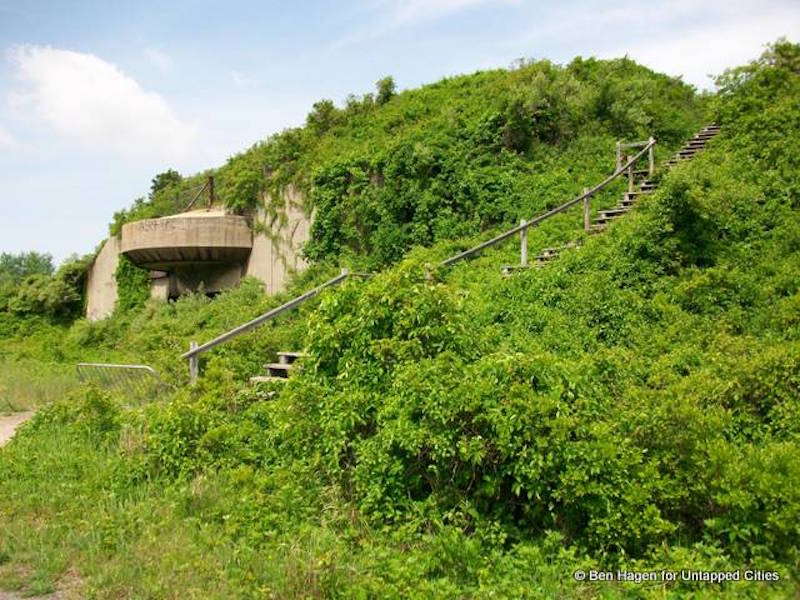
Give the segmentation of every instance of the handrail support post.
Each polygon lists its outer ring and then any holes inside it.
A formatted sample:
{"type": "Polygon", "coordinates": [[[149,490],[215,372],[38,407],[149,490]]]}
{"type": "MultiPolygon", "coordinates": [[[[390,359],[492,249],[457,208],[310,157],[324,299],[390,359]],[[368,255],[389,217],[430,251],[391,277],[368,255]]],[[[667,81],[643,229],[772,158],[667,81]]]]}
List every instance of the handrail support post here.
{"type": "Polygon", "coordinates": [[[521,252],[521,266],[525,268],[528,264],[528,235],[527,228],[524,226],[528,223],[525,219],[521,219],[520,224],[522,228],[520,232],[521,252]]]}
{"type": "Polygon", "coordinates": [[[649,145],[648,156],[648,176],[651,177],[654,175],[654,144],[655,140],[651,135],[648,140],[649,145]]]}
{"type": "MultiPolygon", "coordinates": [[[[197,381],[199,372],[199,354],[193,354],[189,359],[189,367],[190,381],[191,385],[195,385],[197,381]]],[[[190,341],[190,351],[194,350],[198,347],[198,343],[195,341],[190,341]]]]}
{"type": "Polygon", "coordinates": [[[621,169],[622,165],[621,142],[622,141],[617,141],[616,146],[616,167],[615,171],[619,171],[621,169]]]}
{"type": "Polygon", "coordinates": [[[582,193],[586,194],[584,198],[584,227],[585,231],[589,231],[591,226],[591,218],[590,209],[591,195],[587,193],[589,188],[584,188],[582,193]]]}
{"type": "Polygon", "coordinates": [[[635,168],[634,162],[630,162],[627,173],[628,179],[628,192],[634,192],[634,166],[635,168]]]}

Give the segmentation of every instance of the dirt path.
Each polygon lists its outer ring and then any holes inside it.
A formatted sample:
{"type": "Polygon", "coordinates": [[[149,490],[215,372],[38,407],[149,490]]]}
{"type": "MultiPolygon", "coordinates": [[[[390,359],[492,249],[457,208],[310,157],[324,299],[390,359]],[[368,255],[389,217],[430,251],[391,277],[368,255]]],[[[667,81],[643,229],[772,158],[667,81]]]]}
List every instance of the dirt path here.
{"type": "Polygon", "coordinates": [[[12,438],[17,427],[33,416],[34,412],[32,411],[26,411],[24,412],[14,413],[10,415],[0,415],[0,446],[3,445],[12,438]]]}

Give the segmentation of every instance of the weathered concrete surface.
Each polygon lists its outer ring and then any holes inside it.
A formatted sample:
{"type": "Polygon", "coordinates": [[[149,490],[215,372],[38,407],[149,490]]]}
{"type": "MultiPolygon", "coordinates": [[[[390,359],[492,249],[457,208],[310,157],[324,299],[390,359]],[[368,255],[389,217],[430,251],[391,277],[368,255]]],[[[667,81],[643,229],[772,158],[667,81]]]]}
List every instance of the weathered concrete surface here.
{"type": "Polygon", "coordinates": [[[33,411],[26,411],[10,414],[12,415],[0,415],[0,446],[2,446],[12,438],[17,428],[23,423],[32,417],[34,413],[33,411]]]}
{"type": "Polygon", "coordinates": [[[221,210],[202,210],[156,219],[146,219],[123,225],[121,236],[121,251],[136,264],[145,268],[160,270],[169,270],[177,265],[196,263],[230,263],[245,264],[253,246],[251,229],[245,216],[227,215],[221,210]]]}
{"type": "Polygon", "coordinates": [[[283,206],[274,217],[268,218],[263,207],[255,218],[262,232],[254,235],[250,219],[225,213],[223,209],[203,209],[161,218],[143,220],[126,224],[122,227],[121,240],[108,238],[89,273],[87,315],[90,320],[102,319],[112,314],[117,298],[115,274],[121,252],[140,266],[160,273],[152,273],[151,297],[166,300],[190,291],[197,291],[200,285],[210,294],[236,286],[244,275],[253,276],[265,282],[265,291],[270,294],[283,290],[290,273],[305,269],[306,263],[300,255],[302,245],[309,239],[312,219],[304,213],[302,194],[290,188],[282,197],[283,206]]]}
{"type": "Polygon", "coordinates": [[[253,248],[244,274],[256,277],[264,282],[266,293],[272,294],[282,291],[291,272],[305,269],[307,264],[300,255],[302,245],[310,239],[311,219],[304,212],[302,195],[294,189],[288,189],[283,198],[284,207],[278,214],[277,218],[269,219],[263,211],[259,214],[258,219],[268,232],[256,234],[253,241],[253,248]]]}
{"type": "Polygon", "coordinates": [[[87,302],[86,317],[92,321],[105,318],[113,312],[117,298],[117,286],[115,276],[115,272],[119,263],[120,243],[118,239],[113,236],[106,240],[89,270],[87,284],[87,302]]]}

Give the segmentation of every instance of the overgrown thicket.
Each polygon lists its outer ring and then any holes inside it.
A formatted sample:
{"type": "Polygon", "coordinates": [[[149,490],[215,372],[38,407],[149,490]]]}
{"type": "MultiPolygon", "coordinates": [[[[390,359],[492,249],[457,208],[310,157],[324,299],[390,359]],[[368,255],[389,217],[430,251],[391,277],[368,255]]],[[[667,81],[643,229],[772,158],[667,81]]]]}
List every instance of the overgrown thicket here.
{"type": "MultiPolygon", "coordinates": [[[[723,131],[698,157],[662,178],[659,190],[613,227],[544,268],[502,277],[498,266],[515,259],[516,247],[501,248],[448,271],[427,271],[462,242],[429,236],[411,255],[367,281],[350,282],[299,314],[209,355],[199,387],[181,389],[142,409],[125,408],[115,397],[90,388],[44,410],[0,456],[0,564],[0,573],[14,573],[34,591],[45,591],[60,574],[77,570],[94,596],[426,598],[485,597],[785,598],[797,594],[800,502],[800,200],[800,103],[800,46],[779,41],[756,63],[724,74],[710,110],[723,131]],[[574,569],[619,567],[636,570],[685,569],[775,571],[781,581],[766,583],[645,585],[572,581],[574,569]],[[312,353],[302,372],[283,387],[244,388],[240,381],[276,350],[303,347],[312,353]]],[[[115,353],[135,347],[176,380],[186,375],[176,356],[200,329],[212,335],[270,304],[253,281],[212,301],[195,295],[165,306],[147,305],[103,324],[78,323],[65,339],[70,349],[115,353]]],[[[559,142],[556,137],[513,150],[500,145],[494,154],[553,168],[557,156],[571,156],[593,176],[609,166],[581,153],[592,145],[559,142]]],[[[598,94],[597,111],[577,136],[611,148],[614,114],[640,110],[609,91],[598,94]]],[[[694,117],[693,103],[671,103],[666,90],[683,88],[666,80],[645,119],[661,114],[664,139],[674,118],[680,132],[694,117]]],[[[629,62],[576,61],[563,70],[537,63],[509,74],[523,78],[548,71],[560,83],[629,62]]],[[[556,167],[527,207],[547,205],[584,182],[556,167]]],[[[535,247],[578,235],[578,219],[567,216],[530,235],[535,247]]],[[[312,124],[340,130],[320,145],[332,148],[347,132],[335,107],[326,107],[312,124]]],[[[363,242],[331,252],[377,251],[382,235],[364,230],[363,242]]],[[[333,205],[379,198],[378,193],[346,187],[333,205]]],[[[445,81],[457,103],[470,94],[469,78],[445,81]]],[[[330,274],[319,265],[296,283],[299,289],[330,274]]],[[[378,156],[397,143],[389,135],[372,144],[378,156]]],[[[385,99],[382,111],[414,95],[407,93],[385,99]]],[[[447,185],[435,175],[428,181],[446,196],[447,185]]],[[[401,191],[419,172],[394,179],[401,191]]],[[[473,76],[479,88],[493,74],[473,76]]]]}
{"type": "MultiPolygon", "coordinates": [[[[283,202],[281,192],[291,185],[305,193],[307,212],[315,211],[312,238],[305,251],[315,261],[345,256],[374,269],[398,260],[411,247],[478,233],[494,225],[505,224],[543,209],[546,200],[561,200],[605,176],[613,162],[613,140],[656,136],[666,149],[681,141],[702,122],[702,102],[689,86],[678,80],[653,72],[629,60],[576,59],[564,67],[545,61],[519,63],[514,69],[489,71],[443,80],[435,84],[397,94],[391,77],[378,81],[378,95],[350,96],[341,109],[328,99],[315,103],[304,127],[284,131],[234,157],[214,172],[221,201],[236,212],[251,210],[266,193],[274,206],[283,202]]],[[[176,200],[201,183],[209,172],[188,178],[161,178],[148,197],[115,216],[114,232],[125,220],[162,215],[181,210],[176,200]]]]}

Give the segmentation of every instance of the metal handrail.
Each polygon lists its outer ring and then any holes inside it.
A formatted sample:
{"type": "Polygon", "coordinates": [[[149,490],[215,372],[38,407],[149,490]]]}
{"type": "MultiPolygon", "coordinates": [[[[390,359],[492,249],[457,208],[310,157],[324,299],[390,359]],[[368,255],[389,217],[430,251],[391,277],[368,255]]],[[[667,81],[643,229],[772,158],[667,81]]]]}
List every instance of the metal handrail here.
{"type": "Polygon", "coordinates": [[[352,273],[344,267],[339,275],[311,290],[291,300],[286,303],[267,312],[201,345],[194,347],[187,352],[181,355],[181,358],[189,360],[194,359],[200,354],[258,327],[266,322],[316,296],[325,288],[339,284],[350,276],[364,276],[368,274],[352,273]]]}
{"type": "Polygon", "coordinates": [[[76,368],[80,369],[86,367],[109,369],[139,370],[148,372],[157,377],[157,372],[152,367],[145,365],[110,364],[108,363],[97,363],[81,362],[76,364],[76,368]]]}
{"type": "Polygon", "coordinates": [[[581,202],[601,190],[627,170],[640,158],[656,144],[656,140],[651,138],[640,152],[635,155],[624,165],[619,168],[611,175],[601,182],[575,198],[533,219],[504,232],[493,238],[476,246],[451,257],[441,262],[439,266],[449,266],[459,261],[511,237],[556,215],[581,202]]]}
{"type": "Polygon", "coordinates": [[[132,393],[142,396],[152,395],[152,393],[167,386],[151,366],[136,364],[115,364],[82,362],[76,364],[76,370],[79,380],[83,383],[93,382],[101,386],[121,389],[127,394],[132,393]]]}

